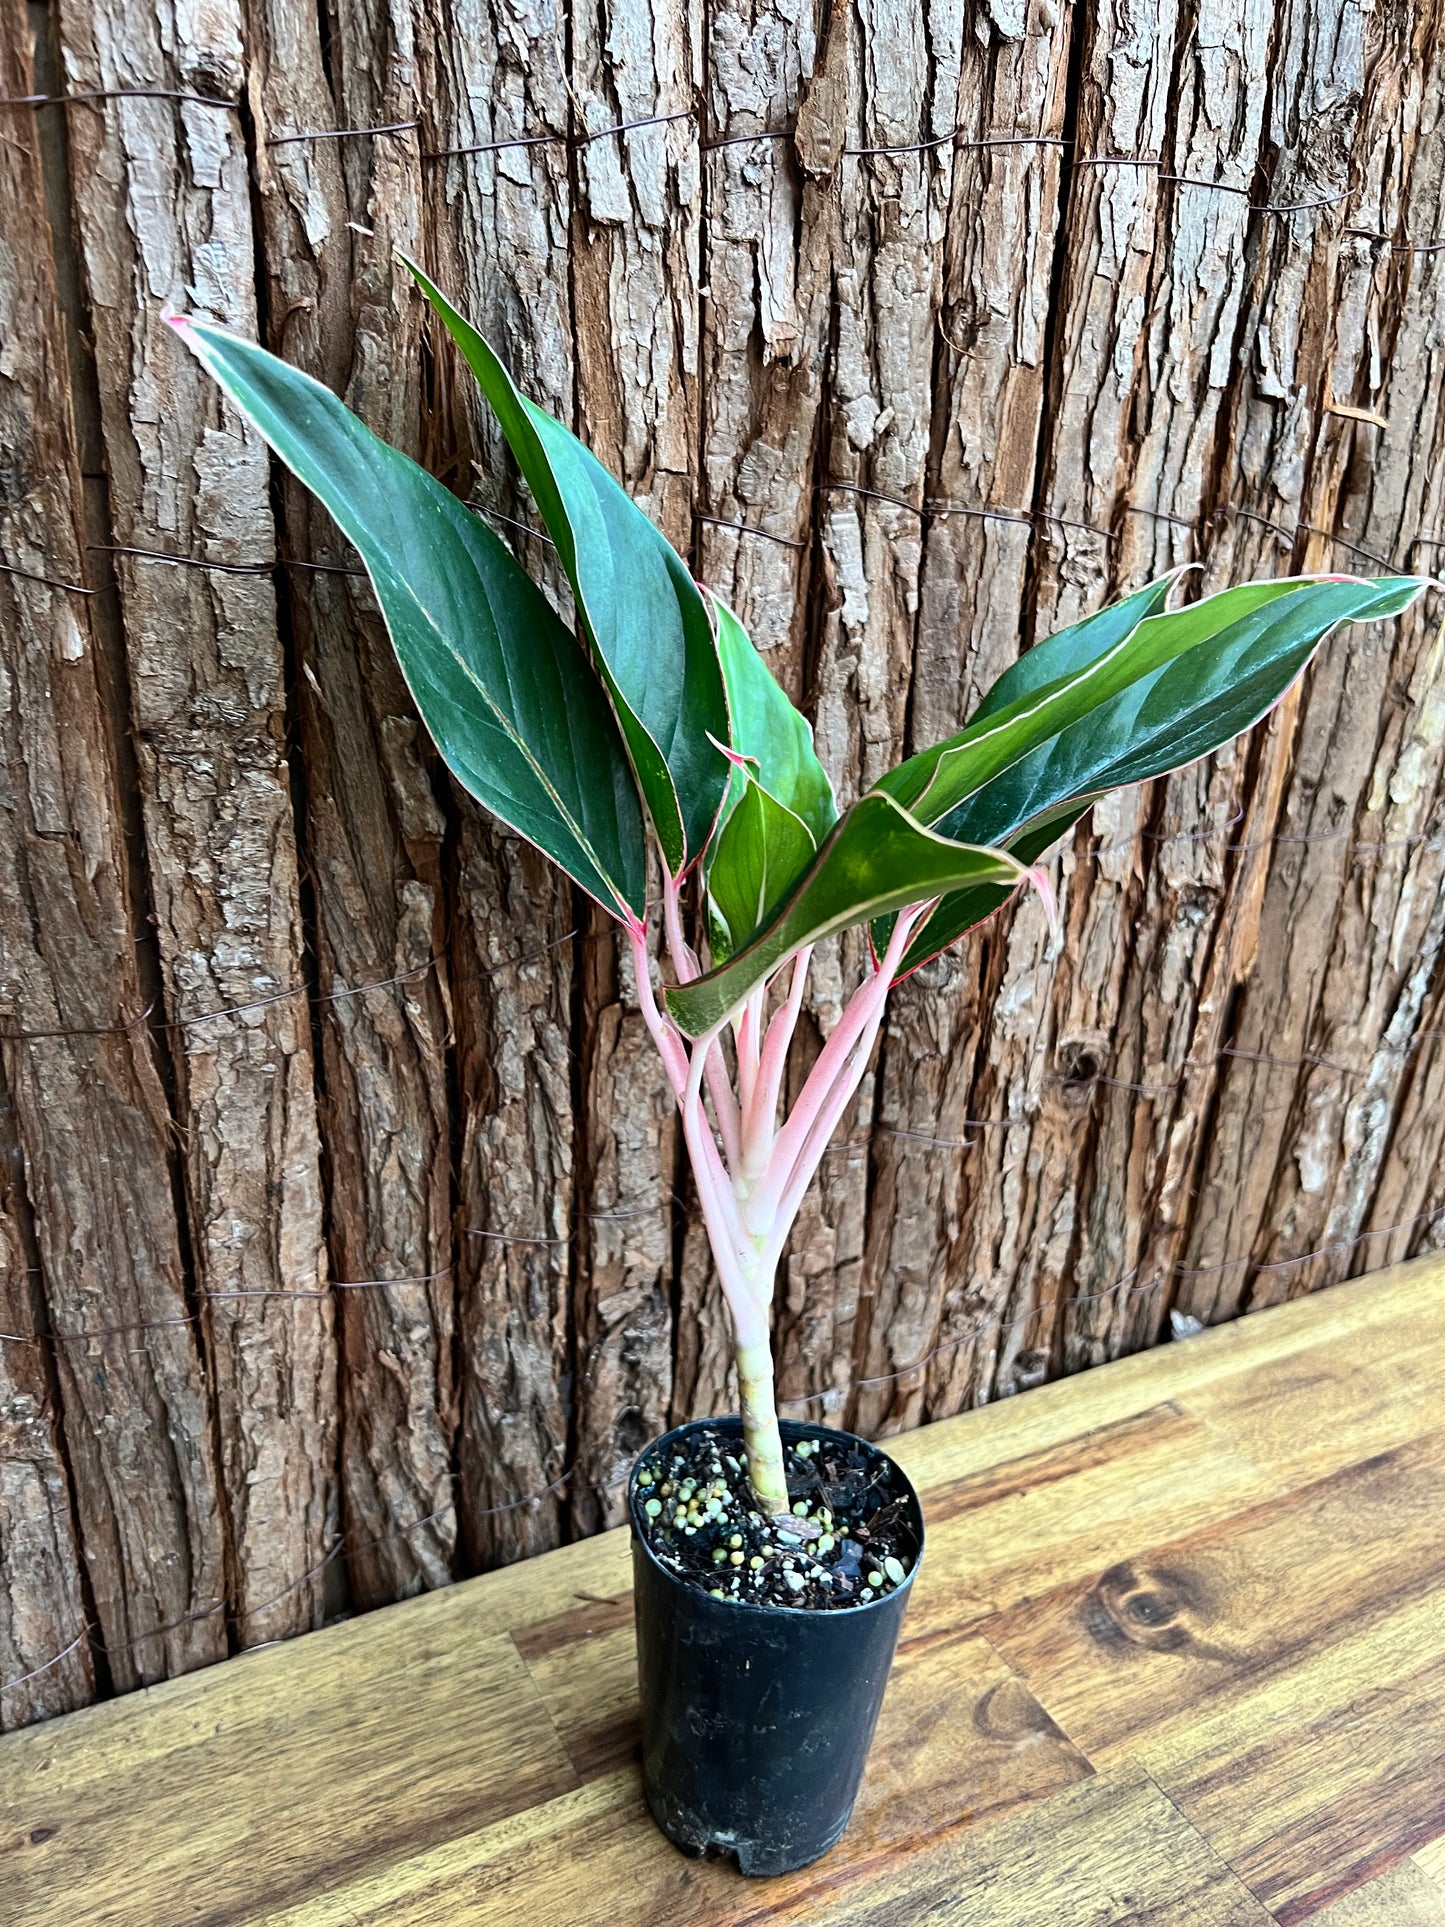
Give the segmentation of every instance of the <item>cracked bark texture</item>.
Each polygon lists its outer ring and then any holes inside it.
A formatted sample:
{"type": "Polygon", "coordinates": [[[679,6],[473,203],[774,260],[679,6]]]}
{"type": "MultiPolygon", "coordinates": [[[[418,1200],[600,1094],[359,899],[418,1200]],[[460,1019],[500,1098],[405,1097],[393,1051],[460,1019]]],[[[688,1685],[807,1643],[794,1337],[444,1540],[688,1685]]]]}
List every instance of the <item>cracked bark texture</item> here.
{"type": "MultiPolygon", "coordinates": [[[[571,886],[452,790],[449,897],[457,1000],[455,1229],[458,1353],[456,1476],[462,1550],[467,1565],[490,1564],[553,1546],[565,1532],[568,1491],[553,1484],[566,1469],[570,1420],[569,1359],[575,1152],[572,932],[578,919],[571,886]]],[[[553,143],[446,157],[424,167],[411,210],[433,271],[506,356],[514,375],[541,404],[570,423],[574,412],[574,352],[568,256],[572,195],[566,139],[570,126],[565,15],[547,0],[521,8],[484,7],[459,20],[443,10],[419,12],[415,31],[420,91],[347,104],[344,125],[403,119],[422,111],[428,150],[464,148],[515,137],[554,136],[553,143]]],[[[511,469],[501,436],[450,349],[434,339],[435,387],[424,428],[431,461],[486,512],[513,518],[498,525],[560,597],[549,549],[519,536],[513,522],[536,518],[511,469]]],[[[355,52],[359,71],[368,63],[365,18],[358,15],[355,52]]]]}
{"type": "MultiPolygon", "coordinates": [[[[68,124],[83,276],[93,334],[114,543],[188,556],[219,567],[166,566],[134,555],[116,555],[145,844],[175,1076],[188,1231],[205,1340],[239,1636],[247,1644],[317,1624],[323,1608],[322,1562],[335,1529],[336,1366],[322,1208],[315,1072],[307,1001],[294,993],[304,974],[282,646],[269,564],[276,550],[267,457],[159,319],[165,301],[255,333],[257,314],[249,161],[239,114],[189,101],[107,100],[68,124]]],[[[67,79],[73,89],[121,89],[139,68],[176,91],[233,97],[246,83],[242,19],[233,7],[138,14],[125,6],[62,8],[59,25],[67,79]]]]}
{"type": "MultiPolygon", "coordinates": [[[[699,279],[702,156],[692,110],[702,78],[702,15],[698,5],[665,0],[626,0],[606,11],[578,9],[571,16],[572,87],[578,135],[658,116],[687,115],[584,141],[575,150],[570,264],[575,335],[576,429],[647,509],[683,555],[690,552],[699,430],[699,279]]],[[[581,1145],[574,1294],[575,1476],[571,1489],[573,1521],[586,1531],[625,1517],[624,1483],[636,1451],[667,1425],[673,1346],[674,1207],[678,1154],[672,1099],[637,1003],[630,965],[605,918],[593,910],[581,983],[581,1145]]]]}
{"type": "MultiPolygon", "coordinates": [[[[447,819],[432,787],[422,736],[367,585],[341,572],[355,561],[311,496],[287,477],[282,491],[283,554],[323,566],[285,572],[304,789],[303,841],[314,901],[323,1121],[328,1154],[330,1255],[338,1283],[340,1484],[353,1598],[373,1605],[451,1579],[455,1561],[452,1212],[447,1057],[449,1034],[443,856],[447,819]]],[[[286,3],[254,8],[247,24],[268,344],[341,392],[378,433],[414,452],[420,443],[415,304],[398,313],[386,242],[415,245],[418,234],[399,183],[416,186],[415,140],[374,144],[386,176],[358,181],[335,142],[293,141],[287,135],[338,123],[314,17],[286,3]],[[368,212],[375,197],[389,210],[379,236],[368,212]]],[[[352,46],[344,36],[332,59],[345,97],[352,46]]],[[[363,111],[385,113],[389,102],[363,101],[363,111]]]]}
{"type": "MultiPolygon", "coordinates": [[[[1070,17],[1042,8],[1013,12],[1000,8],[984,14],[963,49],[957,99],[967,146],[955,158],[937,334],[928,496],[936,511],[926,525],[912,670],[908,751],[940,740],[959,728],[990,683],[1018,656],[1024,632],[1033,538],[1027,515],[1035,495],[1053,259],[1057,237],[1066,97],[1070,17]]],[[[942,1344],[949,1382],[967,1382],[981,1283],[965,1233],[976,1179],[1006,1147],[968,1122],[982,1095],[974,1089],[1000,928],[995,926],[930,964],[897,992],[890,1010],[868,1239],[864,1328],[857,1351],[864,1380],[851,1403],[852,1423],[876,1430],[920,1421],[930,1374],[908,1368],[942,1344]]]]}
{"type": "MultiPolygon", "coordinates": [[[[112,716],[107,705],[98,601],[66,592],[86,577],[80,475],[57,279],[43,195],[39,123],[29,121],[0,150],[0,562],[0,673],[3,677],[3,833],[0,844],[0,991],[5,1008],[0,1139],[5,1158],[0,1226],[6,1341],[0,1392],[0,1635],[7,1680],[44,1666],[72,1643],[86,1620],[78,1545],[114,1683],[135,1686],[220,1659],[227,1651],[216,1460],[174,1206],[165,1097],[144,1026],[112,716]]],[[[92,1669],[86,1644],[0,1701],[5,1724],[62,1710],[90,1696],[92,1669]]],[[[35,91],[24,13],[8,5],[3,36],[5,93],[35,91]]]]}
{"type": "MultiPolygon", "coordinates": [[[[1438,568],[1444,552],[1445,9],[1439,0],[928,0],[620,0],[611,8],[406,0],[37,3],[42,72],[12,0],[5,90],[170,89],[241,104],[127,97],[8,117],[0,157],[0,562],[0,585],[5,854],[0,866],[0,1259],[0,1688],[9,1726],[224,1656],[226,1649],[417,1591],[616,1521],[629,1459],[660,1428],[735,1400],[724,1313],[664,1083],[609,923],[451,783],[410,707],[365,583],[323,513],[270,464],[157,323],[164,300],[214,315],[306,366],[512,539],[565,613],[569,598],[495,425],[395,257],[413,253],[482,325],[529,393],[584,435],[742,618],[809,717],[842,802],[965,719],[985,687],[1036,638],[1174,566],[1207,588],[1291,568],[1438,568]],[[86,544],[166,550],[179,567],[86,544]]],[[[1086,818],[1056,863],[1066,941],[1024,900],[905,984],[779,1270],[776,1348],[784,1409],[885,1434],[1159,1340],[1172,1309],[1216,1321],[1445,1241],[1445,667],[1435,600],[1397,624],[1335,638],[1309,677],[1245,743],[1086,818]]],[[[788,1077],[796,1091],[864,964],[857,936],[822,952],[788,1077]]]]}

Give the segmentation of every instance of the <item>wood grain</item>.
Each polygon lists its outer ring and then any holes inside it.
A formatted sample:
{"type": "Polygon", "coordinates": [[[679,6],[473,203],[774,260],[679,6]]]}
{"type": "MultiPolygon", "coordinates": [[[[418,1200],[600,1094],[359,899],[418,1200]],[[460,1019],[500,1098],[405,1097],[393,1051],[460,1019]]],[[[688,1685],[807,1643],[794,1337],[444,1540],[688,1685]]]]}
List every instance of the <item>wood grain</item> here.
{"type": "Polygon", "coordinates": [[[1445,1893],[1445,1832],[1436,1839],[1422,1848],[1414,1857],[1414,1865],[1428,1877],[1434,1879],[1445,1893]]]}
{"type": "Polygon", "coordinates": [[[1439,1927],[1445,1920],[1445,1891],[1432,1882],[1417,1864],[1405,1863],[1347,1896],[1313,1917],[1319,1927],[1439,1927]]]}
{"type": "Polygon", "coordinates": [[[359,1624],[329,1632],[320,1653],[300,1643],[287,1647],[275,1685],[300,1718],[277,1723],[278,1704],[244,1664],[220,1670],[214,1680],[225,1689],[198,1702],[183,1690],[160,1701],[119,1702],[87,1711],[96,1747],[73,1759],[55,1754],[54,1723],[25,1731],[31,1751],[16,1763],[32,1788],[6,1857],[8,1895],[19,1919],[40,1920],[56,1897],[90,1886],[89,1919],[122,1925],[167,1919],[184,1893],[194,1922],[219,1927],[252,1907],[280,1910],[347,1867],[399,1857],[560,1795],[577,1782],[513,1644],[501,1635],[469,1641],[466,1654],[410,1636],[381,1671],[369,1664],[363,1698],[357,1698],[356,1643],[366,1630],[359,1624]],[[236,1793],[253,1779],[262,1756],[272,1788],[290,1787],[285,1806],[263,1816],[236,1793]],[[427,1734],[443,1716],[457,1741],[446,1761],[417,1770],[427,1734]],[[138,1776],[151,1787],[155,1807],[136,1802],[138,1776]],[[139,1732],[132,1726],[132,1706],[148,1716],[139,1732]],[[320,1809],[299,1797],[304,1786],[321,1799],[320,1809]],[[123,1883],[111,1879],[121,1863],[131,1870],[123,1883]]]}
{"type": "Polygon", "coordinates": [[[725,1863],[684,1860],[657,1833],[640,1796],[627,1534],[612,1532],[108,1706],[89,1709],[0,1740],[0,1867],[17,1927],[150,1927],[186,1895],[187,1918],[210,1927],[593,1927],[761,1927],[761,1922],[1019,1927],[1046,1917],[1077,1927],[1255,1927],[1315,1920],[1337,1927],[1436,1927],[1445,1868],[1445,1602],[1440,1535],[1445,1434],[1427,1425],[1445,1393],[1445,1263],[1428,1259],[909,1434],[898,1445],[922,1491],[931,1536],[854,1819],[842,1844],[814,1867],[769,1883],[746,1882],[725,1863]],[[1394,1361],[1418,1422],[1409,1436],[1379,1450],[1378,1383],[1330,1365],[1351,1344],[1367,1362],[1394,1361]],[[1285,1463],[1256,1428],[1259,1401],[1301,1441],[1285,1463]],[[1171,1451],[1179,1473],[1167,1499],[1156,1468],[1171,1451]]]}

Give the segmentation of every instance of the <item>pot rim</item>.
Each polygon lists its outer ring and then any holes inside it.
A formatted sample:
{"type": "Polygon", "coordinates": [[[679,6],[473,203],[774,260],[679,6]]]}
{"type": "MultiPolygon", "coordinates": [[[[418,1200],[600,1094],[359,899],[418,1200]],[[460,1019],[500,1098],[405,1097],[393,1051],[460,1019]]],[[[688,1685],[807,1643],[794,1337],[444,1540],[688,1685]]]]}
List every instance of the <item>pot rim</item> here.
{"type": "Polygon", "coordinates": [[[912,1501],[918,1524],[918,1551],[902,1584],[848,1606],[836,1606],[821,1610],[804,1606],[781,1606],[738,1598],[718,1600],[706,1589],[668,1567],[657,1556],[638,1522],[637,1474],[643,1459],[651,1452],[686,1433],[717,1425],[733,1426],[741,1436],[742,1421],[736,1413],[684,1422],[651,1440],[636,1456],[629,1473],[627,1490],[630,1534],[635,1548],[639,1548],[660,1576],[710,1608],[746,1612],[787,1621],[837,1619],[861,1615],[907,1598],[926,1551],[926,1526],[922,1504],[910,1476],[879,1444],[843,1430],[808,1421],[780,1420],[783,1434],[844,1438],[885,1460],[903,1484],[906,1497],[912,1501]]]}

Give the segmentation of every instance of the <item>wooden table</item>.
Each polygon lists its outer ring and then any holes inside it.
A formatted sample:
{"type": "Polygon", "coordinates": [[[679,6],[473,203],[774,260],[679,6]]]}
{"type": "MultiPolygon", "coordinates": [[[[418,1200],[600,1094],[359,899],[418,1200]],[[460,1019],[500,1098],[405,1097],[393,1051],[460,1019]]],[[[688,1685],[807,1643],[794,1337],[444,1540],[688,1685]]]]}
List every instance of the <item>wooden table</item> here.
{"type": "Polygon", "coordinates": [[[1392,1927],[1445,1923],[1445,1261],[1430,1259],[1342,1287],[934,1426],[895,1443],[925,1497],[931,1537],[859,1807],[845,1842],[814,1869],[765,1884],[677,1855],[654,1830],[638,1797],[627,1539],[618,1532],[0,1741],[0,1918],[10,1927],[494,1927],[731,1927],[766,1922],[983,1927],[1241,1927],[1270,1922],[1392,1927]]]}

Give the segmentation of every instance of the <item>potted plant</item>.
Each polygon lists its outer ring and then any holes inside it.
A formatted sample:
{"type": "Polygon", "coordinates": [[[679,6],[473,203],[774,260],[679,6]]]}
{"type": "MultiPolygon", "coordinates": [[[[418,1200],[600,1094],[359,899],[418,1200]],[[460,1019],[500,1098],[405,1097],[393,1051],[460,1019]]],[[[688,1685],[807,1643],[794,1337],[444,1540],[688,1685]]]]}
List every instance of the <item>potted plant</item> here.
{"type": "Polygon", "coordinates": [[[1333,626],[1401,612],[1423,584],[1333,576],[1254,582],[1175,608],[1167,577],[1038,644],[1000,677],[961,732],[907,759],[841,812],[811,735],[743,629],[578,439],[519,394],[497,354],[414,264],[407,264],[484,389],[559,557],[575,601],[575,631],[562,621],[501,539],[423,469],[379,440],[324,387],[256,347],[198,319],[167,318],[244,415],[326,506],[367,567],[408,685],[441,754],[467,791],[551,858],[616,920],[631,952],[639,1002],[674,1093],[734,1334],[741,1414],[679,1427],[640,1454],[630,1484],[647,1797],[667,1835],[687,1850],[730,1849],[745,1872],[784,1872],[825,1852],[847,1824],[923,1540],[923,1519],[908,1480],[877,1446],[821,1426],[779,1425],[773,1389],[770,1312],[776,1265],[807,1186],[865,1071],[891,987],[1033,882],[1054,914],[1040,857],[1107,790],[1160,776],[1219,748],[1277,702],[1333,626]],[[785,1117],[784,1066],[817,943],[866,923],[873,960],[785,1117]],[[649,834],[659,857],[665,981],[654,981],[647,891],[649,834]]]}

